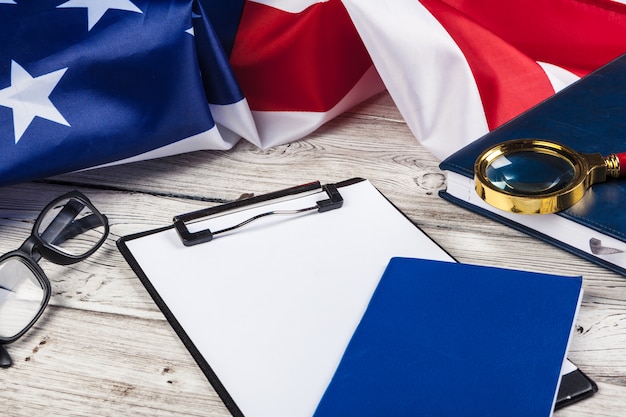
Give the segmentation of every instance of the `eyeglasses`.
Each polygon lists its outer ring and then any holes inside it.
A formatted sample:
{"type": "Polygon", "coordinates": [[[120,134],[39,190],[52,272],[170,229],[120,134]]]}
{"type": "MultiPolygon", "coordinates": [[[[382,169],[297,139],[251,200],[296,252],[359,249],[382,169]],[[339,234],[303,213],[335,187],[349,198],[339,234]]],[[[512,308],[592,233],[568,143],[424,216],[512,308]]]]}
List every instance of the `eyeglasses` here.
{"type": "Polygon", "coordinates": [[[49,301],[51,292],[50,281],[37,263],[42,257],[55,264],[68,265],[81,261],[91,255],[104,243],[109,231],[107,218],[96,209],[86,196],[75,190],[59,197],[47,205],[36,220],[30,237],[16,250],[0,256],[0,367],[9,367],[13,362],[2,345],[14,342],[27,332],[41,316],[49,301]]]}

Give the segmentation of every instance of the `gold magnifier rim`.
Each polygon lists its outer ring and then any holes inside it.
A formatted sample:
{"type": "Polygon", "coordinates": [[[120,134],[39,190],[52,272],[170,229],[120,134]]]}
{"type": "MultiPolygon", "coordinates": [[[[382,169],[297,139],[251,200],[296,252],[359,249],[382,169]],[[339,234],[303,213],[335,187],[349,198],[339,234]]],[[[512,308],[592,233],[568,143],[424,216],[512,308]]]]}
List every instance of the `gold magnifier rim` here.
{"type": "Polygon", "coordinates": [[[482,152],[477,159],[474,166],[475,178],[475,189],[479,196],[487,203],[499,209],[515,213],[526,214],[545,214],[554,213],[568,208],[581,199],[588,187],[587,174],[589,169],[587,161],[582,154],[564,145],[541,139],[517,139],[498,144],[482,152]],[[529,151],[538,152],[558,157],[570,163],[574,169],[574,177],[570,184],[559,190],[539,195],[525,195],[503,190],[493,185],[487,178],[486,170],[497,157],[516,153],[529,151]]]}

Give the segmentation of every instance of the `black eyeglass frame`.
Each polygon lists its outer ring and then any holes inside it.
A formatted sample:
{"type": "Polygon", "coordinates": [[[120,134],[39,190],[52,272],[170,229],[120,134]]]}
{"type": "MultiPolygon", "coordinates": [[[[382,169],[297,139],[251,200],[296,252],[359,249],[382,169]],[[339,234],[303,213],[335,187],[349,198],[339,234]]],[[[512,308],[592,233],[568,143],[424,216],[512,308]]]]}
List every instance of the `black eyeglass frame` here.
{"type": "Polygon", "coordinates": [[[38,262],[42,257],[51,262],[61,265],[69,265],[85,259],[94,253],[105,241],[109,232],[109,226],[107,217],[98,211],[88,198],[81,192],[74,190],[58,197],[46,205],[39,215],[33,227],[31,234],[18,249],[0,256],[0,264],[10,258],[19,258],[22,263],[29,268],[38,281],[44,291],[44,296],[39,311],[27,325],[18,333],[10,337],[0,336],[0,350],[4,344],[12,343],[24,335],[40,318],[48,304],[51,294],[51,287],[50,280],[38,264],[38,262]],[[63,252],[41,236],[39,229],[47,213],[66,200],[70,202],[79,202],[82,207],[71,207],[67,203],[51,224],[46,230],[55,225],[60,233],[71,225],[67,220],[73,221],[76,215],[86,207],[91,211],[90,215],[80,220],[83,224],[79,227],[73,227],[71,232],[65,236],[66,240],[77,235],[83,231],[88,230],[96,225],[105,227],[101,238],[91,249],[80,255],[74,255],[63,252]],[[72,210],[78,209],[72,217],[61,216],[63,212],[68,206],[72,210]],[[66,219],[59,219],[59,217],[66,217],[66,219]]]}
{"type": "Polygon", "coordinates": [[[15,341],[24,335],[42,315],[49,301],[51,293],[51,285],[49,280],[39,265],[32,258],[17,250],[15,250],[0,257],[0,264],[9,258],[13,258],[18,257],[23,264],[30,269],[33,274],[37,279],[39,284],[44,289],[44,295],[38,312],[28,324],[18,333],[10,337],[6,337],[0,336],[0,345],[9,344],[15,341]]]}

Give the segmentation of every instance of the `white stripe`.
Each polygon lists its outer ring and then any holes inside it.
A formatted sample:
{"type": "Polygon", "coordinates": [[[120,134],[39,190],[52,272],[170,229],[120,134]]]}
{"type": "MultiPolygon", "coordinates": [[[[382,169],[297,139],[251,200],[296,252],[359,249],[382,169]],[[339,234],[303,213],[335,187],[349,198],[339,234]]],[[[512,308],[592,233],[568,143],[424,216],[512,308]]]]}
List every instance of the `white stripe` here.
{"type": "Polygon", "coordinates": [[[239,135],[258,147],[263,147],[262,142],[260,138],[250,109],[247,101],[245,98],[240,101],[232,104],[224,105],[209,104],[210,111],[215,121],[219,126],[221,131],[226,128],[233,133],[239,135]]]}
{"type": "Polygon", "coordinates": [[[152,159],[175,155],[201,150],[227,150],[233,147],[239,139],[239,136],[234,136],[222,135],[216,126],[211,129],[190,137],[150,151],[125,159],[89,168],[87,169],[92,169],[152,159]]]}
{"type": "Polygon", "coordinates": [[[555,65],[543,62],[537,62],[542,68],[545,72],[555,91],[557,92],[574,82],[580,79],[580,77],[569,71],[555,65]]]}
{"type": "Polygon", "coordinates": [[[301,12],[312,5],[319,3],[325,3],[330,0],[318,0],[320,1],[312,0],[250,0],[250,2],[262,4],[291,13],[297,13],[301,12]]]}
{"type": "Polygon", "coordinates": [[[211,112],[216,122],[216,126],[210,130],[151,151],[125,159],[97,166],[89,169],[97,168],[163,157],[200,150],[227,150],[232,148],[242,137],[253,144],[264,149],[294,141],[312,132],[323,124],[377,93],[384,91],[384,86],[374,67],[371,67],[355,86],[334,108],[327,112],[251,112],[245,99],[237,103],[229,105],[210,105],[211,112]]]}
{"type": "Polygon", "coordinates": [[[297,112],[253,111],[253,115],[262,144],[262,149],[285,144],[301,138],[312,132],[326,122],[341,114],[370,97],[384,90],[384,86],[374,67],[370,67],[366,73],[340,102],[327,112],[297,112]]]}
{"type": "Polygon", "coordinates": [[[462,52],[438,21],[417,0],[380,0],[374,1],[342,0],[350,15],[392,97],[416,138],[436,156],[442,159],[486,133],[488,128],[479,92],[469,66],[462,52]]]}

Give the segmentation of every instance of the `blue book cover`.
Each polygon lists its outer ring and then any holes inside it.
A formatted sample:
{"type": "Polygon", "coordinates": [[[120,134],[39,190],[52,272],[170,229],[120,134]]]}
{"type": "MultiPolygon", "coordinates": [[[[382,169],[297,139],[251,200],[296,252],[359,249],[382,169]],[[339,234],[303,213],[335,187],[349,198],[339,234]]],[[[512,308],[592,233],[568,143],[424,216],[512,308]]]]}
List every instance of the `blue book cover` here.
{"type": "Polygon", "coordinates": [[[474,162],[481,152],[496,144],[510,140],[525,138],[541,138],[566,145],[581,153],[598,153],[604,156],[626,151],[626,55],[623,55],[564,89],[531,109],[475,141],[444,160],[439,167],[448,172],[448,188],[439,194],[446,199],[530,234],[622,274],[626,275],[626,219],[626,180],[612,180],[592,186],[581,200],[570,208],[556,214],[542,215],[511,214],[490,207],[480,201],[473,188],[474,162]]]}
{"type": "Polygon", "coordinates": [[[314,417],[421,416],[540,417],[552,415],[561,371],[582,294],[582,278],[542,274],[497,268],[410,258],[392,258],[367,308],[315,413],[314,417]]]}

